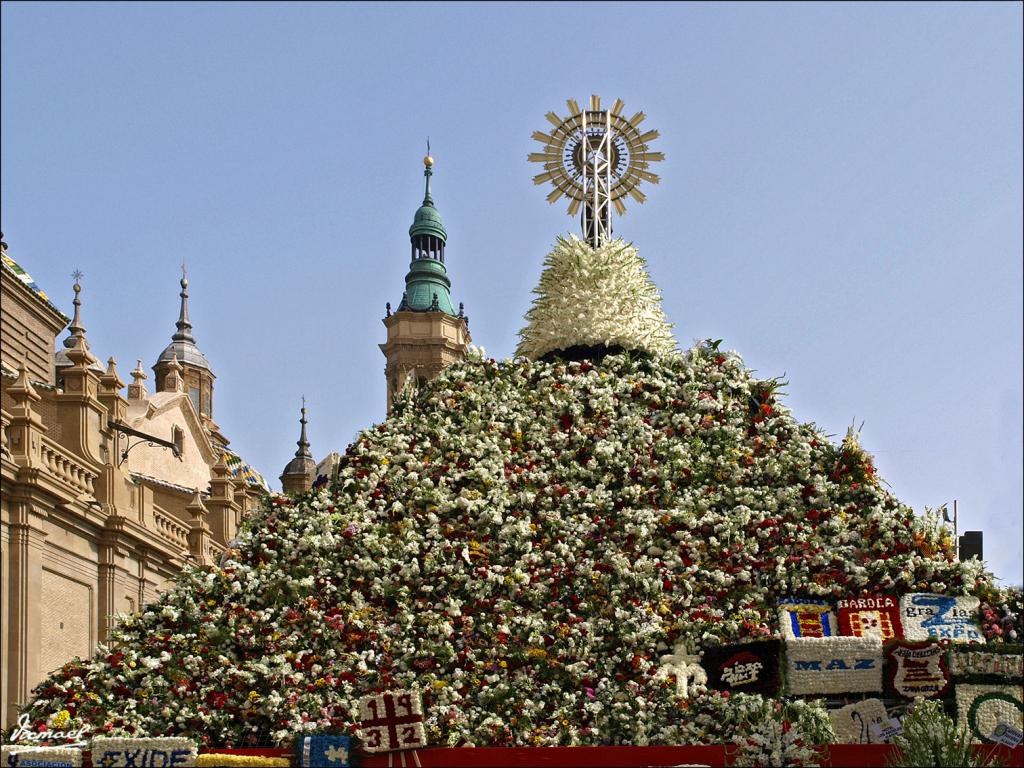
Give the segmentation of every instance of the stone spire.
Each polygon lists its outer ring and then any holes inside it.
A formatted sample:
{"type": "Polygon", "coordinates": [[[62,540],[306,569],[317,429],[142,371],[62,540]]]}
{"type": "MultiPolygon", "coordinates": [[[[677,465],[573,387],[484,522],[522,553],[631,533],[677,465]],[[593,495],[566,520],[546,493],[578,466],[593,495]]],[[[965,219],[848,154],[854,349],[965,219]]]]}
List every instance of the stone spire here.
{"type": "Polygon", "coordinates": [[[163,384],[163,391],[178,392],[182,391],[182,381],[181,376],[183,368],[173,353],[171,359],[167,367],[167,372],[163,384]]]}
{"type": "Polygon", "coordinates": [[[81,321],[81,301],[80,296],[81,290],[80,279],[84,276],[82,272],[76,270],[72,275],[75,279],[73,287],[75,297],[73,301],[74,309],[74,316],[68,328],[70,334],[68,338],[64,340],[64,346],[69,349],[74,348],[80,348],[89,349],[86,337],[86,330],[81,321]]]}
{"type": "Polygon", "coordinates": [[[153,368],[155,376],[155,388],[157,392],[172,391],[183,391],[188,394],[207,431],[212,433],[219,431],[212,418],[213,404],[214,375],[206,357],[198,348],[189,317],[188,298],[189,281],[184,263],[181,267],[179,316],[176,325],[176,330],[169,345],[163,350],[153,368]],[[178,373],[179,389],[172,389],[168,384],[174,377],[170,370],[173,362],[181,367],[178,373]]]}
{"type": "Polygon", "coordinates": [[[177,341],[187,341],[194,344],[195,340],[192,334],[192,327],[188,315],[188,285],[187,272],[183,262],[182,269],[182,277],[180,281],[181,291],[179,295],[181,300],[179,314],[179,318],[176,324],[177,332],[172,336],[172,340],[177,341]]]}
{"type": "Polygon", "coordinates": [[[124,381],[120,378],[117,368],[115,358],[111,356],[108,360],[107,367],[104,373],[100,378],[100,389],[97,397],[107,409],[109,419],[119,422],[123,422],[126,414],[128,403],[120,392],[124,385],[124,381]]]}
{"type": "Polygon", "coordinates": [[[171,344],[163,351],[158,359],[157,365],[175,356],[182,365],[209,370],[209,362],[197,346],[189,316],[188,307],[188,282],[186,267],[182,264],[182,276],[180,280],[180,302],[179,317],[176,323],[176,331],[172,336],[171,344]]]}
{"type": "Polygon", "coordinates": [[[58,379],[61,370],[72,366],[81,360],[89,367],[98,372],[103,372],[104,368],[97,358],[92,354],[86,336],[86,330],[82,322],[82,315],[81,310],[82,302],[80,296],[82,289],[80,281],[84,274],[77,270],[72,275],[75,281],[73,285],[74,297],[73,303],[74,307],[73,317],[68,327],[69,335],[62,341],[63,349],[58,349],[55,359],[55,366],[58,371],[58,379]]]}
{"type": "Polygon", "coordinates": [[[141,360],[137,360],[137,366],[131,373],[133,381],[128,387],[128,400],[144,400],[148,399],[148,395],[144,382],[148,377],[142,367],[141,360]]]}
{"type": "Polygon", "coordinates": [[[305,405],[305,399],[303,396],[300,422],[301,426],[299,439],[297,442],[298,448],[293,459],[287,464],[280,478],[284,492],[288,494],[302,493],[310,489],[315,478],[316,464],[309,450],[310,446],[307,436],[307,411],[305,405]]]}

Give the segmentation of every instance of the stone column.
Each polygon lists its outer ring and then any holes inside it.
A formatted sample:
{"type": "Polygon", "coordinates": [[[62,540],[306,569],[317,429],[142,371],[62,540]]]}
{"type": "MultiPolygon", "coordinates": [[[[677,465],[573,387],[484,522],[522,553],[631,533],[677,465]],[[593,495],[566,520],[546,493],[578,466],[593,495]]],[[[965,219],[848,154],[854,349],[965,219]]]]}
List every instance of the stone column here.
{"type": "Polygon", "coordinates": [[[41,435],[47,431],[38,412],[34,408],[34,404],[39,402],[41,398],[29,381],[26,367],[22,365],[16,383],[8,388],[8,392],[16,403],[12,409],[9,430],[10,435],[8,449],[15,462],[20,468],[19,473],[45,468],[41,453],[41,435]]]}
{"type": "Polygon", "coordinates": [[[117,558],[123,554],[120,541],[125,527],[125,518],[115,514],[107,517],[98,545],[98,601],[97,634],[101,643],[106,641],[113,624],[113,615],[117,612],[116,599],[117,592],[116,581],[117,558]]]}
{"type": "Polygon", "coordinates": [[[38,683],[44,671],[40,669],[40,650],[42,646],[41,605],[42,581],[42,564],[46,535],[30,498],[16,498],[10,497],[11,520],[9,530],[9,591],[7,603],[3,607],[5,614],[5,630],[8,634],[7,655],[3,660],[5,690],[4,694],[7,724],[13,721],[16,708],[28,702],[32,687],[38,683]]]}
{"type": "Polygon", "coordinates": [[[90,366],[97,360],[86,347],[68,348],[67,355],[74,365],[63,369],[64,391],[57,396],[59,408],[58,417],[63,425],[61,442],[76,455],[86,457],[97,466],[103,462],[100,442],[102,434],[106,431],[107,411],[98,398],[99,390],[99,376],[90,366]]]}
{"type": "Polygon", "coordinates": [[[213,540],[222,545],[227,545],[234,537],[237,531],[238,506],[234,498],[234,482],[221,452],[220,456],[211,471],[210,496],[204,504],[209,512],[208,517],[213,540]]]}
{"type": "Polygon", "coordinates": [[[207,511],[202,501],[198,487],[191,502],[185,507],[190,516],[189,531],[188,535],[189,553],[199,566],[209,565],[211,561],[209,552],[210,528],[206,521],[207,511]]]}

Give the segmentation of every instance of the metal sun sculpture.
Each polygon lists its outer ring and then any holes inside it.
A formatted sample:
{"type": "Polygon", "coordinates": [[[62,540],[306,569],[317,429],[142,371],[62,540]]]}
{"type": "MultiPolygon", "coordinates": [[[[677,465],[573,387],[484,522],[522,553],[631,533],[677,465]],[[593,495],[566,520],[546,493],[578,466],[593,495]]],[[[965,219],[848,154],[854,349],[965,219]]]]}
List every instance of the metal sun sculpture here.
{"type": "Polygon", "coordinates": [[[585,238],[596,248],[611,237],[611,206],[620,217],[627,210],[623,200],[628,194],[639,204],[647,198],[638,188],[642,181],[659,183],[659,177],[649,170],[650,164],[664,159],[663,153],[648,151],[648,144],[659,136],[657,129],[641,133],[639,125],[646,118],[642,111],[627,119],[622,115],[623,101],[618,98],[610,109],[602,109],[600,97],[592,94],[588,109],[582,109],[574,99],[567,100],[569,115],[563,119],[551,111],[545,116],[554,127],[550,133],[535,131],[532,137],[544,145],[543,151],[528,154],[529,161],[543,163],[545,171],[533,177],[535,185],[551,182],[554,188],[547,198],[552,204],[564,196],[569,198],[568,214],[574,217],[582,207],[581,219],[585,238]]]}

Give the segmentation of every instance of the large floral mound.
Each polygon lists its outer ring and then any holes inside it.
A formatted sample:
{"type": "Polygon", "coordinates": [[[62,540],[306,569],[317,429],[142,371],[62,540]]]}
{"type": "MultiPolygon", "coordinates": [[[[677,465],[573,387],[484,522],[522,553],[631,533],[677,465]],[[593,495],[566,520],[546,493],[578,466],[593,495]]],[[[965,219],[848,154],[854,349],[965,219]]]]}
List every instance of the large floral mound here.
{"type": "Polygon", "coordinates": [[[977,593],[990,587],[979,565],[953,562],[949,537],[933,517],[917,517],[880,484],[869,459],[852,438],[835,445],[814,426],[797,422],[778,398],[778,381],[754,379],[739,357],[706,344],[680,356],[609,355],[598,363],[471,360],[451,367],[417,394],[407,394],[387,421],[361,434],[345,455],[336,484],[293,500],[274,497],[246,523],[232,556],[219,567],[187,570],[157,603],[119,622],[110,645],[90,661],[71,663],[40,686],[29,712],[39,720],[64,707],[79,721],[117,732],[196,734],[208,742],[242,744],[259,732],[282,744],[299,732],[320,728],[354,730],[357,698],[375,689],[414,686],[427,693],[429,739],[436,745],[678,743],[721,740],[760,697],[701,695],[686,702],[677,697],[675,682],[658,673],[659,658],[674,648],[778,633],[776,599],[789,595],[845,597],[860,591],[977,593]]]}

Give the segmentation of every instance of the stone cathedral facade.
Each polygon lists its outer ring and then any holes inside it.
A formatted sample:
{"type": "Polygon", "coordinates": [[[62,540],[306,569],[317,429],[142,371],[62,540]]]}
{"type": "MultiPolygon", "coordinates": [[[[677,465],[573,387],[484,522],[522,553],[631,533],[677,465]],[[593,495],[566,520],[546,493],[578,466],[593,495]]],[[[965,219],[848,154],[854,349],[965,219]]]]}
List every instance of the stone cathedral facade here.
{"type": "Polygon", "coordinates": [[[134,611],[153,598],[185,563],[214,564],[234,535],[241,520],[267,490],[264,480],[233,451],[213,418],[213,369],[196,344],[188,314],[188,280],[181,280],[180,311],[174,335],[153,366],[154,386],[151,392],[140,360],[127,387],[113,358],[101,363],[90,347],[83,319],[81,284],[74,284],[74,312],[71,323],[0,243],[0,550],[0,647],[3,673],[0,685],[0,719],[5,727],[14,722],[17,706],[27,701],[32,687],[48,673],[75,656],[88,656],[106,638],[114,613],[134,611]],[[57,339],[67,325],[68,334],[58,346],[57,339]]]}
{"type": "MultiPolygon", "coordinates": [[[[113,357],[102,363],[89,346],[82,308],[82,286],[76,280],[71,321],[33,281],[2,243],[0,334],[0,581],[2,670],[0,722],[7,727],[37,681],[73,657],[91,655],[106,637],[114,614],[134,611],[153,598],[185,563],[214,564],[229,545],[243,517],[269,489],[261,476],[233,452],[213,416],[215,377],[212,365],[198,347],[188,312],[188,280],[181,278],[179,314],[171,340],[152,366],[153,392],[146,385],[149,375],[138,361],[127,388],[113,357]]],[[[402,388],[432,379],[446,366],[464,358],[470,338],[467,315],[453,305],[445,258],[447,234],[431,193],[432,157],[424,158],[425,195],[409,230],[411,258],[404,291],[396,311],[386,304],[384,353],[388,411],[402,388]]],[[[279,477],[285,494],[301,493],[332,474],[341,457],[335,451],[316,463],[307,438],[306,406],[302,408],[298,449],[279,477]]]]}

